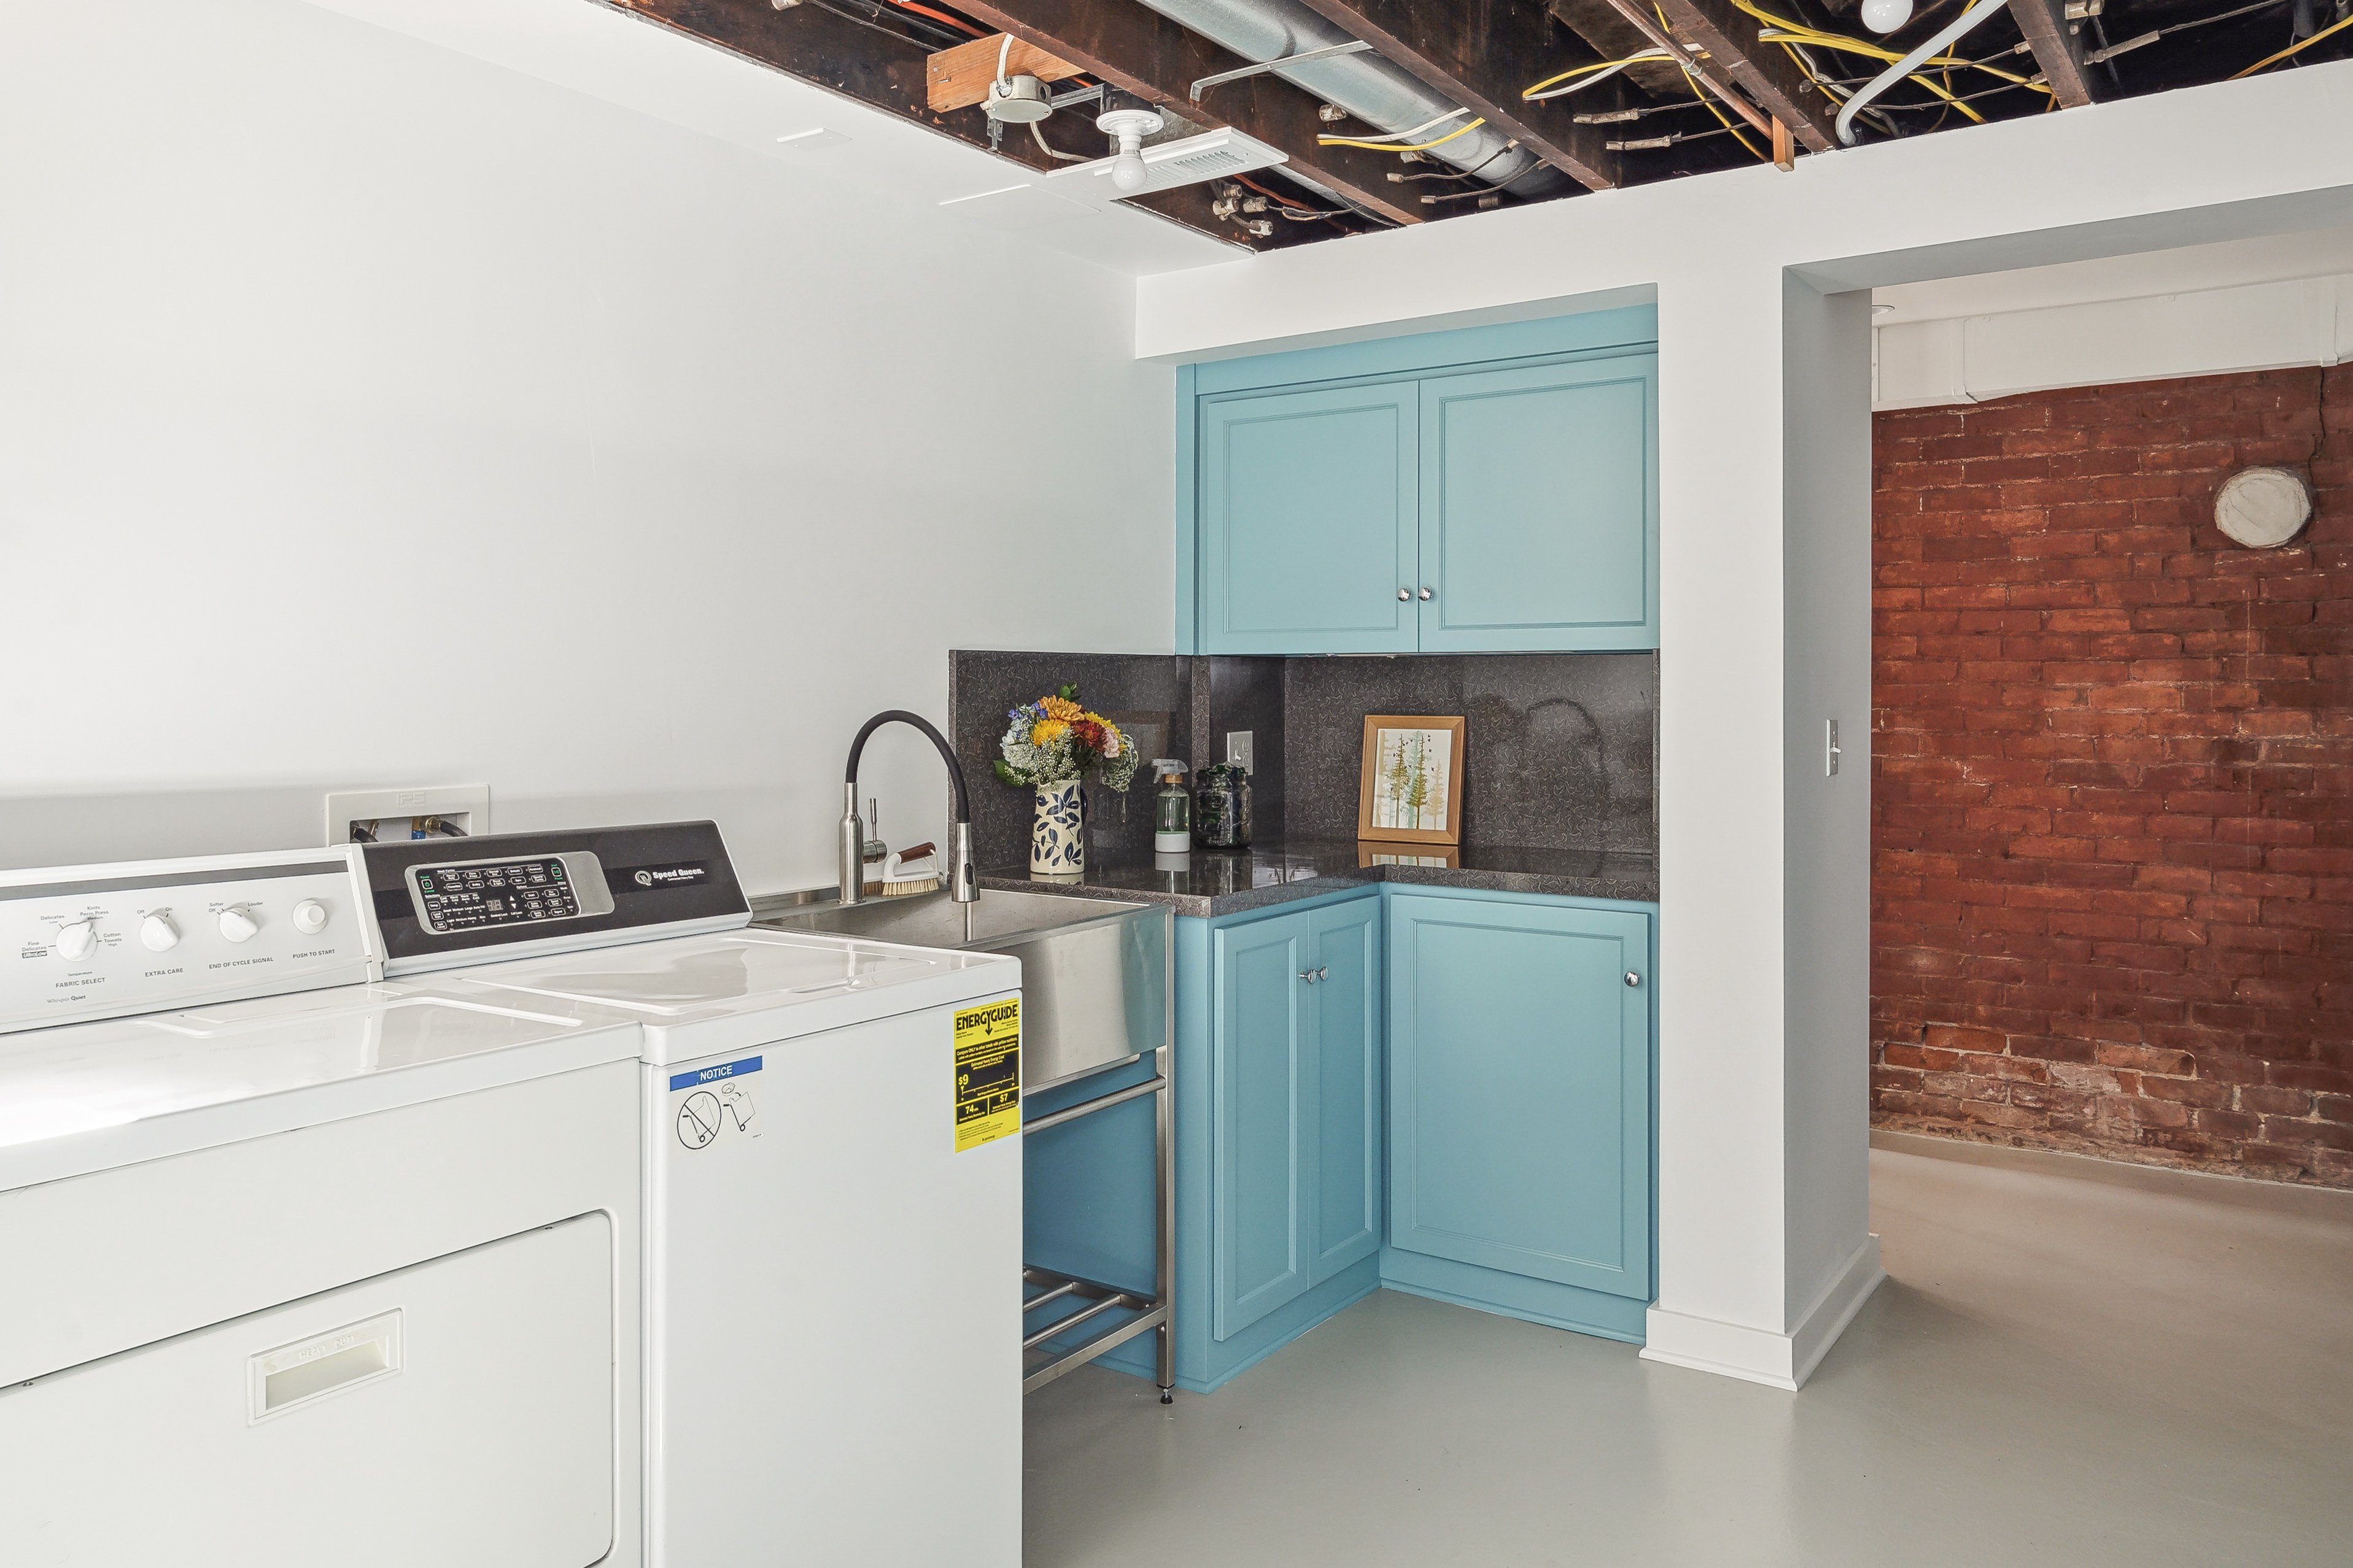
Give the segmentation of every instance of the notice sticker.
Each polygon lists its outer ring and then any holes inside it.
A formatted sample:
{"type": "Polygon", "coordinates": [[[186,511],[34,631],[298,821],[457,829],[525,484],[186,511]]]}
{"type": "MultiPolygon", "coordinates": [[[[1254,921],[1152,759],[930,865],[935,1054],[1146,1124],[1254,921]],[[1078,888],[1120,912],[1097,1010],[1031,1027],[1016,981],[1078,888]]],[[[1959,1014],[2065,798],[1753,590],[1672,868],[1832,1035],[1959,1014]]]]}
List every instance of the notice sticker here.
{"type": "Polygon", "coordinates": [[[1020,1127],[1019,1080],[1020,1000],[1014,998],[955,1011],[954,1016],[955,1096],[954,1151],[959,1153],[1019,1132],[1020,1127]]]}
{"type": "Polygon", "coordinates": [[[750,1058],[716,1067],[681,1073],[670,1078],[671,1126],[680,1145],[688,1152],[701,1152],[724,1142],[762,1136],[756,1103],[749,1076],[762,1070],[763,1058],[750,1058]]]}

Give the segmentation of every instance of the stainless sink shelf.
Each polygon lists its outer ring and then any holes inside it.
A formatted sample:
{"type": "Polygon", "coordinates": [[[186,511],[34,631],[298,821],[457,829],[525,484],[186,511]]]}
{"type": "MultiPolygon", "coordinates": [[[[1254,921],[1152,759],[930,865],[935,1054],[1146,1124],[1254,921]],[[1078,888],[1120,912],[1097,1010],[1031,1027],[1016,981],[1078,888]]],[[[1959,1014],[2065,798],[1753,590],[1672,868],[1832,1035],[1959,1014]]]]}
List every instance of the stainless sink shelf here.
{"type": "Polygon", "coordinates": [[[1173,1097],[1174,993],[1173,916],[1166,907],[1043,893],[989,891],[976,904],[956,905],[944,892],[842,906],[828,894],[797,894],[754,900],[754,923],[776,930],[818,931],[913,946],[1006,952],[1023,959],[1023,1132],[1026,1137],[1146,1096],[1155,1096],[1155,1279],[1148,1294],[1030,1265],[1023,1268],[1025,1394],[1146,1332],[1156,1333],[1155,1378],[1164,1404],[1172,1402],[1174,1384],[1173,1303],[1175,1216],[1173,1097]],[[1032,1118],[1028,1098],[1136,1065],[1149,1058],[1154,1075],[1032,1118]],[[1069,1349],[1050,1352],[1042,1347],[1098,1322],[1104,1325],[1069,1349]],[[1086,1303],[1048,1322],[1032,1317],[1059,1302],[1086,1303]]]}

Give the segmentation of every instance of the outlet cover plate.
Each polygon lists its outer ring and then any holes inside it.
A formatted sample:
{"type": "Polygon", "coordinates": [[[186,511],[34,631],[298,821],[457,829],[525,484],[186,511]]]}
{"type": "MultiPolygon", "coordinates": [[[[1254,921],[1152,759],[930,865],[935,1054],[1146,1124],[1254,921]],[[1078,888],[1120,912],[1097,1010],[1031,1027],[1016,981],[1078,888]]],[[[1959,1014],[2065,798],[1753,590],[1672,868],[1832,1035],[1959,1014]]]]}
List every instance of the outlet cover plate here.
{"type": "Polygon", "coordinates": [[[1254,762],[1254,731],[1227,731],[1225,761],[1240,766],[1254,776],[1256,773],[1254,762]]]}

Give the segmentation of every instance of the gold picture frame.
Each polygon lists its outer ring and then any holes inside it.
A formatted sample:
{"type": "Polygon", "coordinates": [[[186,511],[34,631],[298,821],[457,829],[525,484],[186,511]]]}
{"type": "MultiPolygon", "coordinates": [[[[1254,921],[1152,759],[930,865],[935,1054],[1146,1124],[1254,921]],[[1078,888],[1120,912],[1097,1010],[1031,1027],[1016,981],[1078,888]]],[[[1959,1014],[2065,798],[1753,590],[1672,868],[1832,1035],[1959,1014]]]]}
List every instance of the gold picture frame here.
{"type": "Polygon", "coordinates": [[[1367,715],[1364,721],[1358,835],[1359,840],[1460,845],[1466,722],[1462,716],[1367,715]]]}

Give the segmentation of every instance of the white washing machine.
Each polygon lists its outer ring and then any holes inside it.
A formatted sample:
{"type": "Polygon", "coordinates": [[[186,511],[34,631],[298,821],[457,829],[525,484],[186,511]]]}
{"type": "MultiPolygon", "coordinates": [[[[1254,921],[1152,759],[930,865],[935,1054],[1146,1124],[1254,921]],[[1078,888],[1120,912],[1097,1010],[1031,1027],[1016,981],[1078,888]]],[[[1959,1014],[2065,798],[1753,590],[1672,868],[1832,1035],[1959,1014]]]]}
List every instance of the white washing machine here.
{"type": "Polygon", "coordinates": [[[320,850],[0,873],[0,1559],[15,1568],[139,1563],[564,1568],[640,1561],[638,1030],[632,1014],[495,1001],[447,982],[383,984],[365,881],[353,851],[320,850]]]}
{"type": "Polygon", "coordinates": [[[446,983],[501,1008],[619,1012],[639,1021],[643,1104],[648,1562],[667,1568],[788,1564],[825,1568],[1011,1568],[1020,1561],[1022,1144],[1018,1133],[1018,960],[744,929],[750,917],[715,830],[706,824],[497,837],[467,844],[372,846],[366,856],[391,974],[456,969],[446,983]],[[535,955],[484,964],[502,952],[535,955]]]}

